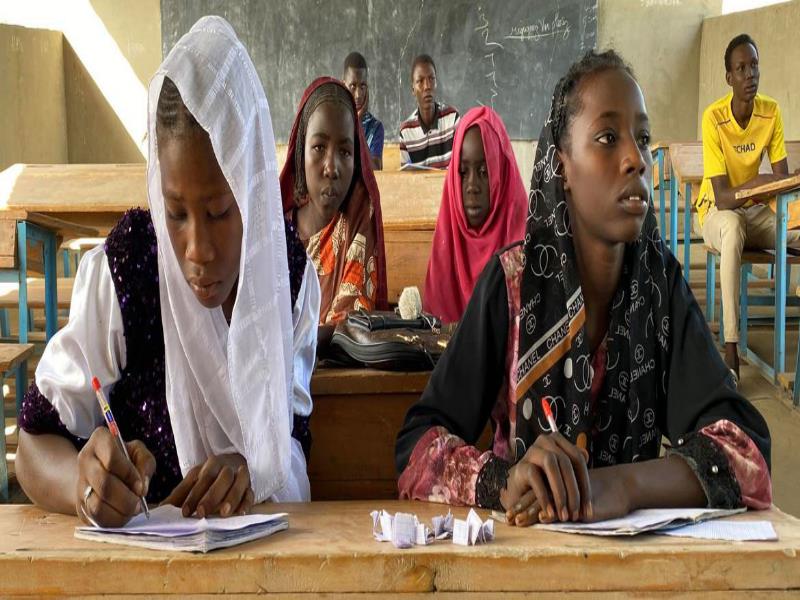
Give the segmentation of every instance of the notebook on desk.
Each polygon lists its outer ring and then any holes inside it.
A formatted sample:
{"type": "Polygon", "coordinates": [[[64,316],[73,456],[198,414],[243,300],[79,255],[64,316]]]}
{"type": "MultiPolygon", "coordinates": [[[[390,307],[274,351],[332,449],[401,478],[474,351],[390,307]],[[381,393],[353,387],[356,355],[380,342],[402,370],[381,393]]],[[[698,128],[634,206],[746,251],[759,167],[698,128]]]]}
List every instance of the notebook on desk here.
{"type": "Polygon", "coordinates": [[[264,537],[288,528],[288,513],[256,514],[223,518],[208,518],[200,519],[183,517],[180,508],[168,504],[151,510],[149,519],[142,514],[136,515],[125,527],[113,528],[79,527],[75,529],[75,538],[136,546],[161,550],[207,552],[215,549],[233,546],[264,537]]]}
{"type": "Polygon", "coordinates": [[[677,509],[646,509],[634,511],[624,517],[589,523],[577,522],[571,522],[534,525],[540,529],[569,533],[575,533],[605,536],[629,536],[647,532],[671,529],[744,512],[745,508],[731,509],[681,508],[677,509]]]}

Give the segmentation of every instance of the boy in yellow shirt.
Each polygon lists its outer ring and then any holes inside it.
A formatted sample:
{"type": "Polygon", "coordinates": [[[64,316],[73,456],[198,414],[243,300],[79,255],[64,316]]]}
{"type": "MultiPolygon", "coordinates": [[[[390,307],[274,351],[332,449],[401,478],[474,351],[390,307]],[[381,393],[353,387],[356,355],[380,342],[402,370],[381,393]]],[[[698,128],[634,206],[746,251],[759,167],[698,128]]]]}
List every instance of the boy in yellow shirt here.
{"type": "MultiPolygon", "coordinates": [[[[770,198],[759,198],[756,202],[736,200],[736,193],[789,175],[781,114],[777,102],[768,96],[758,93],[759,73],[759,59],[756,44],[748,34],[741,34],[732,39],[725,52],[726,80],[732,91],[709,106],[703,113],[702,126],[704,177],[696,203],[704,243],[720,252],[720,269],[725,347],[725,362],[735,374],[738,382],[739,300],[741,257],[744,248],[763,249],[775,247],[775,215],[764,202],[770,198]],[[765,152],[769,155],[773,175],[758,175],[759,167],[765,152]]],[[[790,245],[796,245],[800,239],[800,232],[789,231],[786,238],[790,245]]]]}

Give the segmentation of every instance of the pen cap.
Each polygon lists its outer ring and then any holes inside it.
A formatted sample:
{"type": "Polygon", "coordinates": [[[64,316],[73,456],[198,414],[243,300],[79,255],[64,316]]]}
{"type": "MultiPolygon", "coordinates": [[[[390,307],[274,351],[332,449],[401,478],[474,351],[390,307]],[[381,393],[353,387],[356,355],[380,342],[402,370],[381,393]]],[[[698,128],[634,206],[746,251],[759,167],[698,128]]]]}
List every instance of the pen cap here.
{"type": "Polygon", "coordinates": [[[92,377],[91,384],[92,382],[92,387],[95,392],[100,391],[101,387],[101,385],[97,377],[92,377]]]}

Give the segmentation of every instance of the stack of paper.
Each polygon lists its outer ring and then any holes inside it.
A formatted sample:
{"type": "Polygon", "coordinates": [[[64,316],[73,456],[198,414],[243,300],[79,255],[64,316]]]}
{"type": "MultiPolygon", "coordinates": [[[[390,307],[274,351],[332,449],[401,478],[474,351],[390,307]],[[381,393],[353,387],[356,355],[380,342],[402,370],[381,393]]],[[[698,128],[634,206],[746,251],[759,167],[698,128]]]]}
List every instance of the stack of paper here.
{"type": "Polygon", "coordinates": [[[142,514],[137,515],[122,528],[80,527],[75,530],[75,538],[145,547],[164,550],[206,552],[219,548],[229,547],[264,537],[288,528],[288,517],[287,513],[265,514],[256,514],[223,518],[183,518],[180,508],[168,504],[151,510],[149,519],[142,514]]]}
{"type": "Polygon", "coordinates": [[[634,511],[625,517],[592,523],[569,522],[565,523],[541,524],[536,525],[537,528],[568,533],[577,533],[604,536],[629,536],[641,533],[674,528],[743,512],[744,508],[728,510],[718,509],[688,508],[690,509],[647,509],[634,511]]]}

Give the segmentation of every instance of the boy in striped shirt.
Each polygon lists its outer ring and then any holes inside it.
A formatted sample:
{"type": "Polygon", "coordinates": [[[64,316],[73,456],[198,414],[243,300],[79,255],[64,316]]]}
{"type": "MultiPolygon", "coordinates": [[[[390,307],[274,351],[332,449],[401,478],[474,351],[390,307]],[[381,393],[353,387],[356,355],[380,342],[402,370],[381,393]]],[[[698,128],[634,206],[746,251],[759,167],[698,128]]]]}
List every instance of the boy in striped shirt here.
{"type": "Polygon", "coordinates": [[[412,64],[412,92],[417,102],[417,109],[400,125],[400,141],[401,169],[416,168],[446,169],[450,160],[455,129],[460,115],[454,107],[436,102],[434,94],[436,90],[436,68],[433,60],[430,56],[423,54],[416,57],[412,64]]]}

